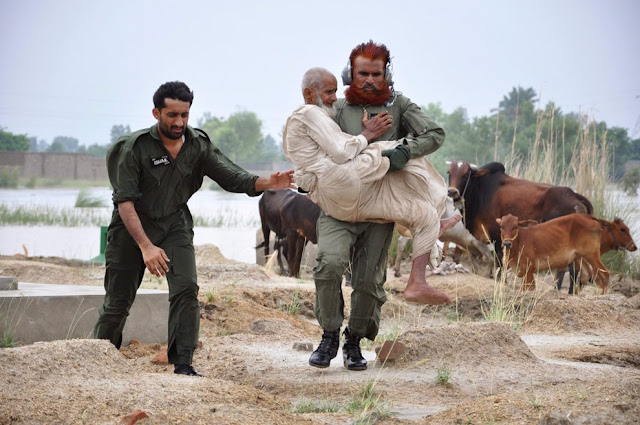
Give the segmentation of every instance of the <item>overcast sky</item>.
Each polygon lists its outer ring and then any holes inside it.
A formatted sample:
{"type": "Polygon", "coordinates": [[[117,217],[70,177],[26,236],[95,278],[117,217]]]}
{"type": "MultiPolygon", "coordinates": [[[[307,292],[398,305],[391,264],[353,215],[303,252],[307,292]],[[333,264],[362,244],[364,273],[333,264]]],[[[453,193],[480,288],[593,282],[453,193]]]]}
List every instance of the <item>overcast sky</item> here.
{"type": "MultiPolygon", "coordinates": [[[[37,137],[50,143],[58,135],[76,137],[81,144],[108,143],[113,124],[129,125],[134,130],[152,125],[152,95],[161,83],[175,79],[186,82],[195,93],[190,124],[194,126],[206,111],[223,118],[239,110],[254,111],[263,122],[263,132],[278,138],[287,116],[301,103],[300,79],[306,69],[320,65],[339,75],[353,46],[370,39],[386,44],[391,51],[396,88],[420,105],[439,101],[446,113],[463,106],[471,117],[487,115],[514,86],[531,87],[541,95],[543,105],[552,100],[566,112],[584,112],[610,125],[625,127],[634,138],[640,137],[640,0],[576,1],[407,1],[403,0],[335,1],[142,1],[2,0],[0,7],[0,126],[11,132],[37,137]]],[[[339,80],[339,95],[345,89],[339,80]]]]}

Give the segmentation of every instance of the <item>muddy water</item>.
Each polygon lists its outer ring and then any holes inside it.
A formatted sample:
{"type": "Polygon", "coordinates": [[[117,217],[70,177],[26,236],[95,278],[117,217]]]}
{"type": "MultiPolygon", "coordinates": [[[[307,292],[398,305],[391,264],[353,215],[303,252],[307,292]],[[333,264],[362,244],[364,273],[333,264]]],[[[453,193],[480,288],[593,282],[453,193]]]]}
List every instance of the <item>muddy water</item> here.
{"type": "MultiPolygon", "coordinates": [[[[220,227],[195,227],[194,241],[195,245],[214,244],[219,247],[223,255],[228,258],[249,263],[255,263],[255,234],[259,227],[258,198],[251,198],[246,195],[207,190],[201,190],[194,195],[188,203],[193,215],[208,219],[222,218],[227,225],[220,227]]],[[[35,226],[1,226],[0,231],[0,255],[26,254],[32,256],[57,256],[73,259],[88,260],[100,254],[100,230],[98,226],[86,227],[35,226]]],[[[24,190],[0,190],[0,204],[11,206],[21,205],[38,207],[47,206],[59,208],[73,208],[79,189],[26,189],[24,190]]],[[[110,204],[111,190],[106,188],[94,188],[89,190],[92,196],[103,199],[106,205],[110,204]]],[[[103,208],[101,213],[105,218],[105,226],[110,216],[111,208],[103,208]]]]}

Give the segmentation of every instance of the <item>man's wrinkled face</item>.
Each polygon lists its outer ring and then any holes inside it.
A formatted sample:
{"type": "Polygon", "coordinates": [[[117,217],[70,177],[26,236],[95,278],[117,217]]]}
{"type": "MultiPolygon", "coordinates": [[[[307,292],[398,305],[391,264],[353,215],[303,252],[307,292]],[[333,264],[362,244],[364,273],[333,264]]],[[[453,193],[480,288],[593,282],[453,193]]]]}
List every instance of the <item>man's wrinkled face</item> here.
{"type": "Polygon", "coordinates": [[[383,89],[386,87],[384,76],[385,63],[383,59],[371,59],[360,56],[354,57],[353,70],[353,83],[351,84],[361,89],[363,93],[374,93],[383,89]]]}
{"type": "Polygon", "coordinates": [[[316,104],[327,112],[331,118],[336,116],[337,111],[333,105],[337,100],[337,80],[333,75],[326,74],[319,89],[315,90],[316,98],[316,104]]]}
{"type": "Polygon", "coordinates": [[[158,128],[162,135],[170,139],[175,140],[182,138],[185,133],[188,121],[190,106],[189,102],[182,101],[175,99],[165,98],[165,107],[161,109],[153,108],[153,115],[158,121],[158,128]]]}

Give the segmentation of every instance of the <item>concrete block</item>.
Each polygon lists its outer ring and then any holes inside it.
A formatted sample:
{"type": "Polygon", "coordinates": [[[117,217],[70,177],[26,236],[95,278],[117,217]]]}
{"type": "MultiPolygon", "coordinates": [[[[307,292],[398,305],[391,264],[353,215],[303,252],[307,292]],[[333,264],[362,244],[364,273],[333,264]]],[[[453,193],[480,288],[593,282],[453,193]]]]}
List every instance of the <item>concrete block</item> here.
{"type": "MultiPolygon", "coordinates": [[[[105,292],[102,286],[57,285],[19,282],[18,289],[0,292],[0,335],[8,331],[17,342],[27,344],[35,342],[77,338],[91,338],[94,325],[98,317],[98,309],[102,306],[105,292]]],[[[160,290],[139,289],[123,332],[123,345],[128,345],[133,338],[146,343],[166,343],[168,338],[168,314],[169,308],[168,291],[160,290]]]]}
{"type": "Polygon", "coordinates": [[[0,276],[0,290],[13,290],[17,289],[17,283],[14,276],[0,276]]]}

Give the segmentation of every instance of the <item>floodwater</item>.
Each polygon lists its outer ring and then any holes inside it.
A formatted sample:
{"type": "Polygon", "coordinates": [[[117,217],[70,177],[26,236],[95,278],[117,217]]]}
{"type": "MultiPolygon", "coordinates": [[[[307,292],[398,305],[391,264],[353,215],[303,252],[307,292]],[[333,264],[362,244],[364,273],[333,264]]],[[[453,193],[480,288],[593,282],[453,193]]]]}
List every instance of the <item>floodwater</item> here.
{"type": "MultiPolygon", "coordinates": [[[[259,197],[248,197],[247,195],[201,189],[190,198],[189,205],[193,216],[208,219],[223,218],[224,227],[195,227],[194,241],[195,245],[212,244],[218,246],[223,255],[227,258],[252,264],[256,262],[255,248],[256,242],[256,233],[260,226],[258,207],[259,197]]],[[[100,254],[100,226],[80,227],[42,226],[0,226],[0,255],[28,254],[30,256],[56,256],[72,259],[88,260],[100,254]]],[[[23,205],[28,206],[50,206],[73,209],[79,190],[75,189],[0,189],[0,204],[11,206],[23,205]]],[[[624,217],[636,242],[640,242],[640,196],[630,197],[613,188],[608,199],[614,205],[622,206],[627,213],[624,217]]],[[[106,205],[111,205],[111,188],[92,188],[88,190],[92,197],[103,199],[106,205]]],[[[111,207],[92,210],[104,216],[104,226],[108,225],[111,213],[111,207]]],[[[633,256],[640,257],[640,252],[636,251],[633,256]]]]}
{"type": "MultiPolygon", "coordinates": [[[[195,227],[194,241],[195,245],[212,244],[217,245],[226,258],[253,264],[255,259],[256,232],[260,226],[258,207],[259,197],[248,197],[247,195],[202,189],[193,195],[188,204],[194,217],[199,216],[205,219],[216,219],[222,217],[225,225],[221,227],[195,227]]],[[[28,254],[30,256],[57,256],[70,259],[88,260],[100,254],[100,226],[78,227],[48,226],[5,226],[0,227],[0,255],[28,254]]],[[[79,189],[0,189],[0,203],[11,207],[20,205],[37,207],[74,208],[79,189]]],[[[106,205],[111,205],[111,188],[92,188],[88,190],[92,197],[103,199],[106,205]]],[[[104,218],[104,226],[108,225],[111,214],[112,207],[92,209],[104,218]]]]}

